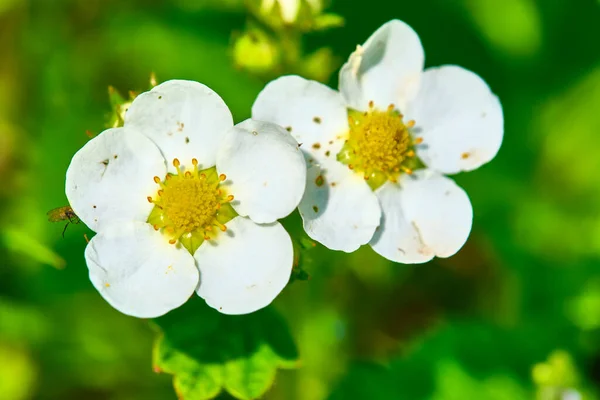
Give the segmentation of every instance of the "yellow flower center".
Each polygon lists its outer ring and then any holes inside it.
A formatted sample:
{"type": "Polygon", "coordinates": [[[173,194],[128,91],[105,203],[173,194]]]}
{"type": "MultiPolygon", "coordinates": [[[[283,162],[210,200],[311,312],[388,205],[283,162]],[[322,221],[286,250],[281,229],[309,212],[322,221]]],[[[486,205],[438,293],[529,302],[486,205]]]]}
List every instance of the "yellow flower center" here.
{"type": "Polygon", "coordinates": [[[419,162],[415,155],[414,146],[420,143],[420,139],[413,139],[410,130],[414,125],[414,121],[403,122],[403,116],[395,109],[394,105],[390,105],[386,111],[382,111],[375,109],[371,101],[368,112],[361,113],[349,109],[349,133],[348,138],[341,150],[337,155],[337,160],[347,165],[351,169],[362,174],[374,191],[388,180],[396,183],[401,173],[411,174],[415,168],[419,167],[419,162]]]}
{"type": "Polygon", "coordinates": [[[148,218],[148,222],[157,230],[162,230],[169,239],[169,243],[174,244],[178,242],[192,254],[196,251],[203,241],[215,239],[219,231],[226,231],[225,223],[232,219],[237,215],[229,203],[234,199],[233,195],[228,195],[220,184],[227,179],[224,174],[218,175],[214,167],[200,171],[198,169],[198,163],[197,159],[192,160],[193,170],[184,171],[181,167],[179,160],[174,158],[173,164],[177,170],[177,174],[167,174],[163,181],[158,177],[154,177],[154,181],[160,186],[155,197],[148,197],[148,201],[155,205],[148,218]]]}

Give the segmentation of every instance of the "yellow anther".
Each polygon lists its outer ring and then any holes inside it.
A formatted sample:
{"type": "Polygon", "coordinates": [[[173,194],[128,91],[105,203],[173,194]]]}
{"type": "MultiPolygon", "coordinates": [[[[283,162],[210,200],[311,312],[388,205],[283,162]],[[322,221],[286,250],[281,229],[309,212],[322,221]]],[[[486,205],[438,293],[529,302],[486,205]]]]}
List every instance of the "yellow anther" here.
{"type": "Polygon", "coordinates": [[[407,122],[406,127],[408,128],[412,128],[414,127],[416,123],[415,120],[411,120],[407,122]]]}
{"type": "Polygon", "coordinates": [[[148,196],[147,199],[149,203],[153,203],[153,198],[150,196],[148,196]]]}
{"type": "Polygon", "coordinates": [[[179,160],[175,157],[173,164],[177,170],[177,174],[167,174],[163,182],[157,177],[153,178],[155,182],[161,186],[155,199],[149,196],[147,200],[156,205],[147,220],[157,231],[162,229],[171,245],[180,242],[192,255],[204,240],[219,239],[215,237],[208,237],[207,232],[212,230],[212,226],[218,226],[222,230],[225,223],[237,215],[231,206],[227,203],[233,200],[233,195],[225,195],[218,185],[226,179],[224,174],[218,175],[215,167],[210,168],[199,172],[197,168],[197,160],[193,158],[194,171],[182,171],[179,160]]]}
{"type": "Polygon", "coordinates": [[[215,221],[215,225],[223,232],[225,232],[227,229],[227,227],[223,224],[218,221],[215,221]]]}
{"type": "Polygon", "coordinates": [[[161,179],[157,176],[156,175],[153,179],[155,183],[160,183],[161,181],[161,179]]]}
{"type": "Polygon", "coordinates": [[[349,111],[349,131],[345,144],[337,155],[337,160],[348,166],[348,168],[361,174],[373,190],[379,187],[389,180],[396,179],[400,173],[412,173],[412,168],[416,167],[414,145],[420,143],[418,139],[413,141],[409,129],[415,125],[414,120],[404,124],[402,116],[396,109],[395,105],[390,103],[384,111],[375,108],[372,100],[369,104],[369,110],[365,112],[349,111]]]}

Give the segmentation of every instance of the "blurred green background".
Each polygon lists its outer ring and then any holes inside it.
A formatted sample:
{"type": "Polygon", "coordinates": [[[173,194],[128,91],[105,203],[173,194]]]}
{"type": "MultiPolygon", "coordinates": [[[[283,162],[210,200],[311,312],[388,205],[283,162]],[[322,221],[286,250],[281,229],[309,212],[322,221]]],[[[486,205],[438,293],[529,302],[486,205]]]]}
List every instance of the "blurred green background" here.
{"type": "MultiPolygon", "coordinates": [[[[162,81],[175,78],[199,80],[217,91],[230,107],[237,122],[249,117],[252,102],[267,80],[281,73],[296,72],[337,85],[336,70],[344,59],[380,25],[393,17],[406,21],[419,33],[426,52],[426,65],[457,64],[479,73],[500,97],[505,113],[505,139],[496,160],[478,170],[454,177],[470,196],[475,210],[473,231],[467,245],[454,257],[415,266],[392,264],[365,247],[351,256],[317,247],[302,253],[301,266],[311,279],[290,284],[271,307],[284,318],[299,353],[298,368],[280,370],[265,399],[276,399],[539,400],[596,399],[600,383],[600,3],[596,0],[364,0],[336,0],[325,9],[345,19],[329,15],[318,21],[307,11],[294,27],[278,27],[276,10],[261,17],[255,1],[229,0],[0,0],[0,313],[0,399],[175,399],[171,376],[153,372],[152,351],[155,330],[149,322],[122,315],[110,307],[91,286],[83,257],[85,225],[71,225],[62,239],[63,224],[47,222],[46,211],[67,204],[64,192],[65,171],[73,154],[89,139],[84,132],[101,133],[111,113],[106,87],[112,85],[122,92],[147,90],[151,71],[162,81]]],[[[293,235],[300,236],[297,214],[285,221],[293,235]]]]}

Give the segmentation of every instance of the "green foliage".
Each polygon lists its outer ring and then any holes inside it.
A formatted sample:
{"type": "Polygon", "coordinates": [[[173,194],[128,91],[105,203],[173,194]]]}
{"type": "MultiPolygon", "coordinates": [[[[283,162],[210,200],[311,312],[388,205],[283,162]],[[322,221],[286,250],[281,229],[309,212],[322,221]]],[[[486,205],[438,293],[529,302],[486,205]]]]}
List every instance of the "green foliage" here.
{"type": "Polygon", "coordinates": [[[310,53],[305,51],[302,35],[314,32],[322,32],[343,26],[345,21],[341,15],[323,12],[326,5],[323,0],[249,0],[247,3],[248,11],[255,18],[247,23],[244,32],[235,36],[232,52],[236,66],[248,72],[267,79],[273,79],[282,74],[298,74],[310,79],[321,81],[327,81],[335,69],[340,63],[329,47],[322,47],[310,53]],[[289,15],[283,11],[284,3],[289,9],[297,11],[289,15]]]}
{"type": "Polygon", "coordinates": [[[265,391],[264,400],[376,400],[531,399],[556,400],[575,387],[584,400],[597,399],[600,357],[600,135],[600,61],[595,39],[600,37],[597,0],[533,1],[430,0],[419,2],[384,0],[322,2],[316,13],[305,1],[296,24],[282,24],[278,10],[273,8],[270,22],[258,15],[260,0],[134,0],[127,2],[112,0],[0,0],[0,174],[0,396],[3,400],[64,399],[156,400],[173,398],[173,381],[183,398],[231,397],[252,398],[265,391]],[[330,251],[305,239],[297,213],[283,223],[300,243],[291,284],[275,301],[287,324],[271,308],[250,316],[220,316],[197,299],[156,321],[162,332],[159,340],[147,322],[121,315],[102,300],[89,281],[83,254],[90,232],[83,224],[71,225],[62,239],[63,223],[47,223],[46,211],[67,203],[64,194],[65,171],[73,154],[87,142],[86,129],[98,134],[106,126],[108,84],[120,90],[120,98],[113,96],[111,125],[120,121],[116,106],[128,101],[128,90],[146,91],[152,70],[162,79],[196,79],[217,91],[231,108],[237,123],[250,116],[250,106],[267,81],[284,73],[296,73],[337,86],[336,71],[349,54],[387,19],[402,18],[417,30],[426,49],[426,66],[459,64],[482,76],[502,101],[506,125],[504,141],[498,157],[479,170],[453,177],[467,191],[474,208],[473,230],[465,248],[455,256],[416,267],[389,263],[366,247],[352,254],[330,251]],[[155,364],[166,374],[152,374],[150,348],[155,340],[155,364]],[[551,362],[557,348],[568,354],[568,363],[551,362]],[[269,45],[247,39],[258,28],[269,45]],[[539,365],[551,368],[550,380],[539,379],[539,365]]]}
{"type": "Polygon", "coordinates": [[[263,395],[274,382],[278,368],[296,368],[298,364],[298,354],[286,324],[271,307],[249,315],[235,316],[224,315],[208,307],[202,300],[195,298],[182,307],[154,321],[160,327],[161,333],[154,347],[154,370],[174,375],[174,383],[175,389],[181,399],[190,400],[211,399],[224,390],[239,399],[254,399],[263,395]]]}

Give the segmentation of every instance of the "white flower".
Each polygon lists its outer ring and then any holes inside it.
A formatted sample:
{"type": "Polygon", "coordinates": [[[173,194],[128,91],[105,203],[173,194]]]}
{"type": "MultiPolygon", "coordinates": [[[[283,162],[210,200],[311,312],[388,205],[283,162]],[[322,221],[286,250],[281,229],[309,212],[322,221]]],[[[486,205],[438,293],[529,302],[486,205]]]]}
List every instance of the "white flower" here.
{"type": "Polygon", "coordinates": [[[253,118],[281,124],[301,143],[309,165],[306,191],[299,208],[307,235],[332,249],[351,252],[367,242],[379,254],[393,261],[405,263],[423,263],[435,257],[450,257],[462,247],[471,231],[472,208],[467,194],[445,175],[472,170],[493,159],[502,143],[503,117],[500,102],[480,76],[456,66],[444,66],[423,71],[424,54],[418,35],[404,22],[393,20],[385,24],[352,54],[340,72],[340,93],[319,83],[294,76],[282,77],[268,84],[258,97],[252,109],[253,118]]]}
{"type": "Polygon", "coordinates": [[[105,130],[76,153],[67,171],[66,194],[72,208],[85,224],[97,233],[87,246],[85,256],[92,283],[111,305],[125,314],[147,318],[159,316],[181,305],[196,291],[211,307],[228,314],[250,313],[268,305],[280,292],[289,280],[293,261],[293,250],[290,236],[276,220],[286,216],[297,207],[304,191],[306,166],[296,142],[280,127],[274,124],[249,120],[234,126],[230,111],[218,94],[200,83],[188,81],[168,81],[137,97],[127,111],[124,127],[105,130]]]}

